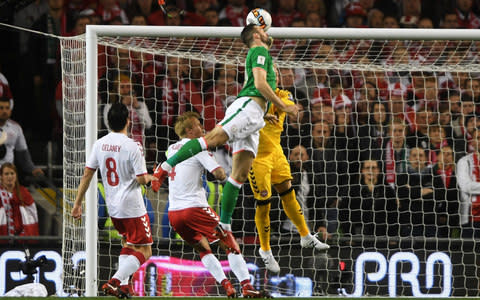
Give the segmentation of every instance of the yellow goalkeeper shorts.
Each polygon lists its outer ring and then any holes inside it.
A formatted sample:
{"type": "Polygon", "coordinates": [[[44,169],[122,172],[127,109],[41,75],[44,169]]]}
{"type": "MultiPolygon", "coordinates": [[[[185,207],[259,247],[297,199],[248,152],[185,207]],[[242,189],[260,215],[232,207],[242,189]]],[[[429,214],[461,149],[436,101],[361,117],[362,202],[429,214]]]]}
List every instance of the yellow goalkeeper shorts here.
{"type": "Polygon", "coordinates": [[[280,148],[266,155],[261,153],[258,154],[253,163],[249,175],[249,182],[254,195],[254,198],[258,200],[266,200],[270,198],[272,194],[272,185],[278,184],[292,179],[290,168],[289,164],[281,148],[280,148]]]}

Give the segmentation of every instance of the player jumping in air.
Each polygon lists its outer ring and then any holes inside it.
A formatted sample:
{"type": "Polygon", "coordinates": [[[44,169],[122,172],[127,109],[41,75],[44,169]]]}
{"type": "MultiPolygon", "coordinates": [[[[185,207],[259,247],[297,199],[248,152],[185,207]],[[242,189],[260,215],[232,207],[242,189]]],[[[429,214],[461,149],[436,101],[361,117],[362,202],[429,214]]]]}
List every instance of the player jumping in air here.
{"type": "Polygon", "coordinates": [[[111,279],[101,287],[105,295],[111,295],[121,298],[130,298],[130,292],[128,284],[129,277],[152,255],[151,245],[153,241],[149,218],[143,200],[141,185],[158,179],[147,173],[146,165],[142,146],[127,137],[127,129],[130,124],[128,108],[124,104],[118,103],[112,105],[108,113],[108,122],[112,132],[95,142],[78,188],[78,192],[71,213],[74,218],[79,219],[82,214],[82,202],[91,180],[97,169],[100,169],[102,181],[105,189],[105,201],[114,226],[122,237],[122,247],[118,262],[118,269],[111,279]]]}
{"type": "Polygon", "coordinates": [[[152,183],[152,189],[157,192],[168,173],[179,163],[205,150],[223,145],[228,141],[232,142],[233,156],[232,172],[225,185],[221,204],[220,224],[222,229],[220,233],[231,232],[231,219],[236,203],[239,191],[242,185],[247,179],[250,168],[257,152],[259,135],[259,130],[265,125],[264,116],[268,108],[269,101],[273,102],[279,110],[284,111],[295,118],[298,111],[296,105],[287,105],[275,94],[276,84],[276,77],[272,59],[268,50],[270,42],[269,36],[258,26],[251,24],[244,28],[241,34],[242,41],[250,48],[246,60],[245,84],[234,103],[227,108],[225,118],[211,131],[204,136],[197,139],[193,139],[186,143],[175,155],[171,156],[157,168],[154,175],[160,179],[152,183]]]}
{"type": "MultiPolygon", "coordinates": [[[[312,236],[308,228],[300,206],[296,198],[295,192],[291,183],[292,178],[289,164],[283,152],[280,142],[280,137],[283,130],[283,125],[286,115],[286,113],[276,107],[276,105],[271,105],[268,111],[269,121],[260,131],[259,143],[257,156],[253,162],[249,175],[249,181],[255,198],[257,202],[255,217],[255,221],[260,241],[260,247],[259,252],[265,264],[266,268],[272,272],[276,273],[280,272],[280,267],[273,255],[270,246],[270,218],[269,214],[271,206],[272,184],[280,196],[283,208],[286,214],[295,225],[301,237],[301,246],[324,250],[330,248],[327,244],[320,242],[316,237],[312,236]]],[[[292,94],[286,90],[276,89],[276,95],[287,105],[294,105],[292,94]]]]}
{"type": "MultiPolygon", "coordinates": [[[[206,192],[202,184],[202,177],[205,169],[214,175],[216,179],[223,181],[227,178],[224,169],[216,162],[211,153],[203,151],[176,165],[169,174],[169,206],[168,217],[174,230],[199,253],[202,262],[212,275],[224,288],[228,297],[233,298],[237,296],[237,292],[226,276],[219,261],[212,253],[209,243],[218,240],[216,229],[219,225],[219,218],[215,211],[211,209],[207,201],[206,192]]],[[[239,247],[231,232],[227,232],[228,238],[221,237],[219,244],[226,252],[231,269],[241,284],[243,297],[255,298],[264,297],[264,293],[254,289],[251,284],[248,269],[239,247]]],[[[175,131],[182,140],[168,147],[167,157],[173,156],[186,143],[192,139],[202,137],[204,132],[203,128],[200,122],[198,113],[192,112],[187,112],[177,118],[175,126],[175,131]]]]}

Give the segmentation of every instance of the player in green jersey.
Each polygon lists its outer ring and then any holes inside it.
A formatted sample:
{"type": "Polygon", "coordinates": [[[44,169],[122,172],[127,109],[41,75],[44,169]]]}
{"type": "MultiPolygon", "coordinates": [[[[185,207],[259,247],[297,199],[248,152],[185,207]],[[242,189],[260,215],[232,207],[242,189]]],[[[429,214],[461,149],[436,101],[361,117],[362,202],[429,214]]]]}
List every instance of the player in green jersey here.
{"type": "Polygon", "coordinates": [[[275,94],[276,84],[276,78],[272,58],[269,52],[270,38],[261,27],[251,24],[242,29],[241,39],[249,48],[245,66],[245,83],[237,98],[226,110],[225,118],[211,131],[203,137],[189,141],[173,156],[159,166],[153,175],[160,179],[151,186],[154,191],[158,191],[162,182],[175,165],[206,149],[221,146],[230,140],[233,150],[233,158],[232,171],[225,185],[221,204],[220,225],[221,237],[224,231],[231,231],[231,217],[236,204],[238,194],[242,185],[247,179],[250,168],[257,152],[259,136],[259,130],[265,125],[264,116],[267,110],[269,101],[273,102],[277,108],[296,118],[298,111],[296,105],[287,105],[275,94]]]}

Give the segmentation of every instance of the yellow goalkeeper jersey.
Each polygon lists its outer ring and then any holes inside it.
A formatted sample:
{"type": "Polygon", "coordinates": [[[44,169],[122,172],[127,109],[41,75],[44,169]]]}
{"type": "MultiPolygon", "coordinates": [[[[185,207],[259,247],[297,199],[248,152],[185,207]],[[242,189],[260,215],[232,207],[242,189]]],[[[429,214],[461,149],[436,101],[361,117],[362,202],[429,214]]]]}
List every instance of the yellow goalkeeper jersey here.
{"type": "MultiPolygon", "coordinates": [[[[286,113],[276,108],[273,102],[269,108],[268,113],[277,116],[278,120],[274,125],[266,121],[266,125],[260,130],[259,146],[258,149],[258,153],[270,152],[277,148],[281,149],[280,140],[283,129],[283,125],[286,115],[286,113]]],[[[290,105],[294,104],[292,95],[288,90],[282,90],[277,88],[275,92],[277,95],[285,104],[290,105]]]]}

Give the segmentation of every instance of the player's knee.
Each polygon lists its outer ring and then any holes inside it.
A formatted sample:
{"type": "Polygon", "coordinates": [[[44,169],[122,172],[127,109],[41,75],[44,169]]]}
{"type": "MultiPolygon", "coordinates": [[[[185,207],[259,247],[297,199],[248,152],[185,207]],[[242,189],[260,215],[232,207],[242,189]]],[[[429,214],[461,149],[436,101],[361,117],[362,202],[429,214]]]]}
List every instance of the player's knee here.
{"type": "MultiPolygon", "coordinates": [[[[285,200],[283,197],[284,196],[285,196],[291,193],[295,193],[295,192],[292,186],[289,187],[289,188],[281,192],[279,190],[279,196],[283,198],[282,199],[282,201],[286,201],[285,200]]],[[[289,197],[288,199],[290,199],[289,197]]]]}
{"type": "Polygon", "coordinates": [[[146,261],[147,260],[152,256],[152,251],[151,246],[142,246],[141,248],[136,251],[138,251],[142,253],[144,256],[146,261]]]}
{"type": "Polygon", "coordinates": [[[228,141],[228,136],[225,132],[221,127],[216,127],[211,131],[204,137],[205,139],[209,149],[212,149],[217,147],[222,146],[228,141]]]}

